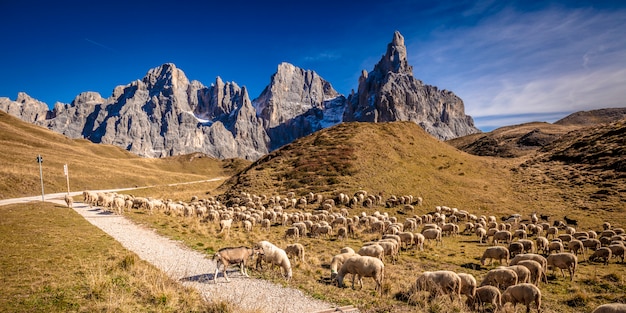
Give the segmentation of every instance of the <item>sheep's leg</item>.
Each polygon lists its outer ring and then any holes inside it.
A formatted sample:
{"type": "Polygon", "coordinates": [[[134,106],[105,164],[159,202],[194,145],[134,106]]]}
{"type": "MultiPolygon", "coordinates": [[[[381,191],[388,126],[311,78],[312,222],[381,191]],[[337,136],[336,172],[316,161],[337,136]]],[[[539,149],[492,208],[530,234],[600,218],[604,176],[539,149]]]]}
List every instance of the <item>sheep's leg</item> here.
{"type": "Polygon", "coordinates": [[[213,281],[215,282],[213,283],[217,283],[217,279],[219,270],[219,265],[218,263],[215,269],[213,281]]]}

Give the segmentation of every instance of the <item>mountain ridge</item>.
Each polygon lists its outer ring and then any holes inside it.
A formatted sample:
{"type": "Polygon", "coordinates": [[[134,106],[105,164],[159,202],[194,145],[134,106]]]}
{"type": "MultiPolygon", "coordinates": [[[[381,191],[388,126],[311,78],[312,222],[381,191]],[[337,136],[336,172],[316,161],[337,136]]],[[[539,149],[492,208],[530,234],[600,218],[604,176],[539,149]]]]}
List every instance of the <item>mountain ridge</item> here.
{"type": "Polygon", "coordinates": [[[377,122],[408,121],[415,122],[436,138],[442,140],[479,132],[470,116],[465,115],[463,101],[451,92],[427,85],[414,78],[407,57],[402,34],[395,32],[386,52],[372,71],[359,81],[359,92],[347,97],[338,93],[330,83],[311,70],[305,70],[288,63],[280,63],[269,84],[257,98],[251,101],[246,89],[233,82],[223,82],[219,76],[209,87],[197,81],[190,81],[175,64],[169,63],[150,69],[144,77],[123,86],[116,86],[111,95],[106,99],[96,92],[82,92],[69,104],[56,103],[51,111],[45,104],[20,93],[16,102],[0,97],[0,109],[31,123],[35,123],[72,138],[84,138],[97,143],[114,144],[143,157],[161,157],[196,152],[202,152],[217,158],[231,158],[236,157],[254,160],[296,139],[345,121],[377,122]],[[361,118],[373,115],[377,118],[361,118]],[[369,98],[377,99],[370,104],[369,98]]]}

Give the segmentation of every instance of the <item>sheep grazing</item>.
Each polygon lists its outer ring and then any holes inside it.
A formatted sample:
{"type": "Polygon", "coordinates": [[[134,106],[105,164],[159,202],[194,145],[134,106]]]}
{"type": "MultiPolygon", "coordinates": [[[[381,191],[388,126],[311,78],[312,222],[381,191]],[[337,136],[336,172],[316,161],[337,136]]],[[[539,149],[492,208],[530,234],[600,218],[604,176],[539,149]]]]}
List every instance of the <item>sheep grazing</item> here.
{"type": "Polygon", "coordinates": [[[508,263],[510,254],[509,255],[509,250],[505,247],[497,246],[493,246],[495,247],[488,247],[484,252],[480,260],[482,265],[485,265],[485,260],[489,258],[489,264],[491,264],[492,263],[494,259],[496,259],[501,263],[499,264],[504,264],[508,263]],[[504,263],[501,261],[505,261],[504,263]]]}
{"type": "Polygon", "coordinates": [[[602,247],[593,252],[594,253],[589,257],[588,261],[593,262],[599,260],[603,261],[605,265],[609,265],[608,264],[609,261],[612,256],[612,251],[610,248],[606,247],[602,247]]]}
{"type": "Polygon", "coordinates": [[[254,249],[255,253],[259,254],[259,257],[257,261],[257,267],[261,265],[261,261],[269,262],[272,266],[277,266],[281,267],[283,272],[283,276],[289,281],[292,277],[292,271],[291,264],[285,250],[282,249],[267,241],[261,241],[255,245],[254,249]]]}
{"type": "Polygon", "coordinates": [[[290,227],[286,229],[285,232],[284,238],[286,239],[290,237],[295,238],[296,240],[298,239],[300,235],[299,228],[297,227],[290,227]]]}
{"type": "Polygon", "coordinates": [[[494,286],[487,285],[485,286],[477,287],[474,300],[471,302],[468,301],[468,306],[474,309],[478,309],[475,307],[478,306],[478,308],[481,312],[485,312],[485,304],[491,304],[493,308],[493,312],[498,312],[502,304],[502,299],[500,290],[494,286]]]}
{"type": "Polygon", "coordinates": [[[434,240],[442,246],[443,246],[442,238],[442,234],[440,229],[436,229],[432,228],[434,229],[426,229],[422,231],[422,234],[426,240],[431,241],[429,240],[434,240]]]}
{"type": "Polygon", "coordinates": [[[506,268],[497,268],[489,271],[485,276],[482,281],[480,285],[481,286],[489,285],[494,286],[504,291],[507,287],[514,285],[518,283],[518,278],[517,274],[514,270],[506,268]]]}
{"type": "Polygon", "coordinates": [[[509,265],[515,265],[519,263],[520,261],[525,260],[532,260],[536,261],[541,264],[544,271],[544,273],[547,269],[547,259],[541,255],[537,254],[528,253],[524,254],[521,254],[516,256],[510,261],[509,265]]]}
{"type": "Polygon", "coordinates": [[[438,271],[428,271],[424,272],[417,277],[415,286],[417,291],[428,291],[430,294],[429,299],[434,299],[439,293],[444,294],[449,294],[452,302],[456,298],[460,299],[462,283],[461,278],[455,272],[444,270],[438,271]]]}
{"type": "Polygon", "coordinates": [[[600,305],[593,310],[592,313],[626,313],[626,304],[624,303],[606,303],[608,304],[604,304],[600,305]]]}
{"type": "Polygon", "coordinates": [[[495,246],[499,243],[504,242],[508,244],[512,241],[512,235],[510,231],[506,230],[500,230],[502,231],[498,231],[493,235],[492,242],[495,246]]]}
{"type": "Polygon", "coordinates": [[[296,260],[301,260],[299,261],[304,262],[305,250],[303,245],[299,243],[294,243],[296,244],[291,244],[286,246],[285,251],[287,255],[287,256],[292,257],[296,260]]]}
{"type": "Polygon", "coordinates": [[[346,251],[334,256],[331,261],[330,267],[331,271],[331,279],[335,279],[339,269],[347,259],[357,254],[353,251],[346,251]]]}
{"type": "Polygon", "coordinates": [[[218,272],[221,264],[223,268],[222,274],[228,283],[230,281],[227,275],[227,268],[231,265],[235,265],[239,264],[241,274],[245,276],[245,277],[249,277],[247,273],[246,266],[247,260],[252,259],[254,253],[253,249],[243,246],[238,247],[228,247],[220,249],[217,253],[214,254],[213,259],[216,263],[215,273],[213,279],[215,283],[217,282],[218,272]]]}
{"type": "Polygon", "coordinates": [[[515,271],[518,276],[518,283],[528,283],[531,279],[531,274],[532,274],[528,268],[522,265],[518,264],[517,265],[513,265],[505,267],[506,266],[497,267],[500,268],[506,268],[515,271]]]}
{"type": "Polygon", "coordinates": [[[531,309],[530,305],[534,302],[536,306],[537,311],[541,313],[541,297],[542,297],[540,289],[536,286],[532,284],[527,283],[524,283],[512,286],[511,286],[506,289],[502,295],[502,300],[504,305],[507,303],[512,303],[515,311],[515,308],[518,303],[521,303],[525,305],[527,309],[526,312],[529,313],[531,309]]]}
{"type": "Polygon", "coordinates": [[[220,232],[217,234],[221,234],[225,232],[226,232],[226,236],[228,237],[229,233],[233,220],[232,218],[230,219],[226,219],[220,220],[220,232]]]}
{"type": "Polygon", "coordinates": [[[548,253],[548,249],[549,243],[548,239],[546,237],[538,236],[536,239],[536,250],[538,254],[540,251],[546,254],[548,253]]]}
{"type": "Polygon", "coordinates": [[[66,194],[64,198],[65,202],[67,206],[67,207],[72,208],[73,208],[73,198],[67,194],[66,194]]]}
{"type": "Polygon", "coordinates": [[[607,247],[610,249],[614,258],[620,257],[621,259],[621,263],[624,263],[625,253],[625,246],[622,244],[612,244],[607,247]]]}
{"type": "Polygon", "coordinates": [[[382,294],[382,284],[384,277],[384,264],[380,259],[373,257],[357,255],[353,255],[344,262],[337,274],[335,278],[339,287],[343,287],[343,280],[346,274],[353,274],[352,281],[352,288],[354,289],[355,278],[358,279],[360,287],[363,288],[362,277],[371,277],[375,280],[376,284],[375,290],[382,294]]]}
{"type": "Polygon", "coordinates": [[[541,280],[545,279],[545,274],[542,265],[538,262],[534,260],[522,260],[517,263],[517,265],[521,265],[527,267],[530,272],[530,283],[532,283],[538,286],[541,280]]]}
{"type": "Polygon", "coordinates": [[[373,244],[371,245],[363,246],[357,253],[362,256],[370,256],[378,258],[381,260],[383,260],[385,254],[385,250],[384,249],[381,245],[377,244],[373,244]]]}
{"type": "Polygon", "coordinates": [[[558,267],[561,271],[564,278],[565,276],[563,269],[567,269],[570,274],[570,280],[573,281],[574,274],[577,268],[577,258],[574,254],[568,253],[559,253],[557,254],[553,254],[549,255],[547,259],[547,263],[548,267],[558,267]]]}
{"type": "Polygon", "coordinates": [[[461,295],[465,295],[467,298],[467,302],[472,302],[476,292],[477,284],[475,277],[473,275],[466,273],[460,273],[456,274],[461,278],[461,292],[460,290],[461,295]]]}

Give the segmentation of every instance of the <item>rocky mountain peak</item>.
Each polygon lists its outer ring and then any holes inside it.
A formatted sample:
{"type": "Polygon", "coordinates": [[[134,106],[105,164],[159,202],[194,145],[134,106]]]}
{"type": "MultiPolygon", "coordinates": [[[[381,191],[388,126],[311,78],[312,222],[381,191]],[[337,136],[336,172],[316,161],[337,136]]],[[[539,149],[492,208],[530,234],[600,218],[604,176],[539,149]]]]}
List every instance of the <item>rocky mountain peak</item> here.
{"type": "Polygon", "coordinates": [[[174,88],[186,87],[189,83],[189,81],[182,70],[178,69],[174,64],[170,63],[166,63],[158,67],[151,69],[142,80],[146,85],[148,89],[162,89],[170,86],[174,88]]]}
{"type": "Polygon", "coordinates": [[[385,54],[374,68],[374,71],[383,74],[388,72],[399,73],[403,73],[412,75],[413,68],[408,64],[407,57],[407,52],[403,36],[397,31],[395,31],[392,41],[387,46],[387,50],[385,54]]]}
{"type": "Polygon", "coordinates": [[[367,74],[363,72],[359,79],[358,93],[350,96],[343,115],[343,121],[381,122],[398,121],[411,121],[416,123],[429,133],[439,139],[444,140],[475,133],[480,132],[474,125],[471,117],[465,115],[463,101],[451,92],[446,90],[440,90],[436,87],[424,84],[413,76],[412,69],[407,60],[407,54],[403,36],[396,31],[392,40],[388,45],[386,53],[376,65],[373,70],[367,74]]]}

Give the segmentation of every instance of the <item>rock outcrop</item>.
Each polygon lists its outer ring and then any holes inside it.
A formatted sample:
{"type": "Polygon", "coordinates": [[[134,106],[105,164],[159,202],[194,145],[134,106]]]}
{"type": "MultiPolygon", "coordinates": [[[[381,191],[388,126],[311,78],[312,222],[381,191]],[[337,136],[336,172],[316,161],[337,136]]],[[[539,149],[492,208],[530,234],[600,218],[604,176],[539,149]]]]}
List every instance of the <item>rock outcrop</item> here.
{"type": "Polygon", "coordinates": [[[341,122],[346,99],[335,90],[330,83],[313,71],[300,69],[288,63],[281,63],[276,73],[272,76],[270,84],[264,89],[260,96],[253,101],[257,114],[263,121],[263,126],[271,140],[270,150],[274,149],[319,130],[341,122]]]}
{"type": "Polygon", "coordinates": [[[0,110],[4,111],[25,121],[31,123],[47,120],[45,119],[49,117],[50,112],[48,107],[45,103],[32,98],[24,92],[19,92],[16,101],[12,101],[6,97],[0,97],[0,110]]]}
{"type": "Polygon", "coordinates": [[[359,79],[358,92],[350,96],[343,116],[343,121],[382,122],[395,121],[412,121],[418,124],[429,133],[439,139],[444,140],[480,132],[474,125],[473,119],[465,114],[463,101],[452,92],[445,90],[440,90],[436,87],[427,85],[413,76],[413,69],[408,63],[404,39],[399,32],[395,32],[392,42],[388,44],[387,51],[372,71],[368,73],[364,71],[359,79]]]}

